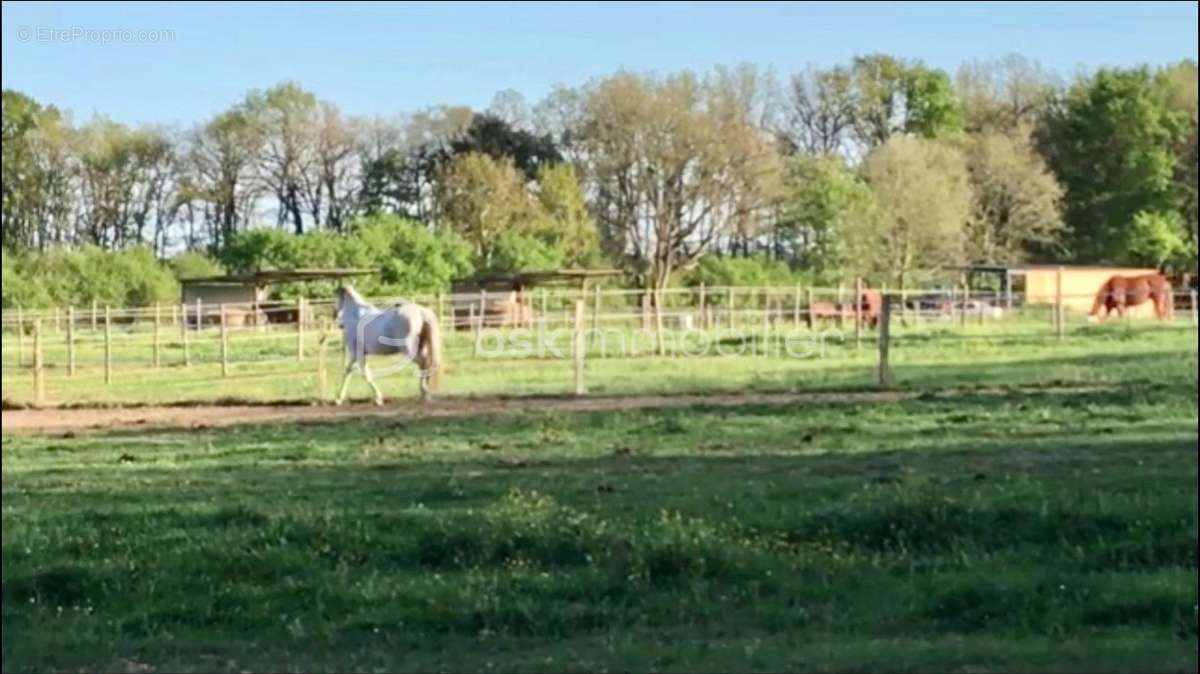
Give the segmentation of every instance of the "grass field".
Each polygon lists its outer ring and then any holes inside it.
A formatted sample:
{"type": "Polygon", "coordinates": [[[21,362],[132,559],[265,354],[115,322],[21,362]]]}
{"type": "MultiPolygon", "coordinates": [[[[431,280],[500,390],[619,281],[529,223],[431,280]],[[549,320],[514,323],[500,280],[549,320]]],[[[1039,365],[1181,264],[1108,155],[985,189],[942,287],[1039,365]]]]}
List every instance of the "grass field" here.
{"type": "MultiPolygon", "coordinates": [[[[1194,382],[1197,331],[1185,321],[1169,326],[1153,323],[1072,324],[1062,341],[1056,340],[1044,321],[1016,320],[989,324],[926,323],[910,327],[897,324],[890,357],[897,385],[910,387],[1159,381],[1189,362],[1194,382]]],[[[874,386],[878,379],[876,333],[866,330],[860,348],[851,329],[815,333],[783,326],[765,333],[751,321],[731,332],[667,332],[668,356],[655,356],[652,336],[620,326],[604,332],[604,339],[588,339],[586,377],[589,393],[604,395],[655,393],[842,389],[874,386]]],[[[44,341],[47,400],[51,403],[157,403],[229,399],[315,401],[321,396],[317,373],[318,336],[306,334],[304,361],[296,361],[296,333],[248,330],[231,334],[229,372],[222,377],[219,334],[213,329],[189,336],[190,367],[184,367],[178,332],[164,330],[159,369],[153,366],[152,338],[146,331],[114,334],[112,383],[105,384],[102,341],[91,334],[78,336],[76,374],[69,377],[64,339],[48,333],[44,341]]],[[[448,334],[444,396],[553,395],[574,392],[569,331],[552,328],[540,352],[532,335],[512,332],[483,341],[483,353],[475,355],[469,333],[448,334]]],[[[32,401],[31,338],[24,339],[24,367],[18,366],[18,344],[11,334],[4,337],[3,398],[12,405],[32,401]]],[[[379,377],[380,384],[388,398],[413,398],[417,393],[415,370],[379,377]]],[[[327,348],[326,399],[335,395],[341,380],[341,338],[333,334],[327,348]]],[[[368,399],[367,385],[357,376],[352,380],[351,397],[368,399]]],[[[392,362],[375,356],[373,368],[392,362]]]]}
{"type": "MultiPolygon", "coordinates": [[[[344,422],[5,436],[3,446],[3,670],[8,671],[371,671],[743,671],[1197,671],[1197,354],[1194,328],[1119,325],[1073,326],[1062,342],[1046,338],[1043,324],[1003,334],[972,326],[934,326],[902,333],[892,354],[896,387],[931,393],[894,402],[787,403],[570,413],[538,411],[458,418],[355,419],[344,422]]],[[[588,357],[591,394],[833,390],[850,392],[875,386],[875,345],[847,340],[817,356],[745,355],[588,357]]],[[[204,350],[193,368],[145,368],[150,352],[133,336],[119,355],[141,366],[105,387],[96,372],[94,344],[75,379],[49,369],[51,402],[166,402],[228,398],[310,401],[318,396],[311,363],[288,362],[295,341],[265,339],[260,362],[239,362],[228,379],[204,350]]],[[[572,386],[569,360],[549,358],[476,358],[465,335],[452,337],[445,395],[452,397],[564,393],[572,386]]],[[[28,369],[15,368],[11,335],[5,337],[4,398],[21,404],[32,390],[28,369]]],[[[411,375],[381,380],[389,397],[416,394],[411,375]]],[[[723,338],[726,346],[744,346],[748,334],[723,338]]]]}
{"type": "Polygon", "coordinates": [[[568,415],[531,412],[505,417],[56,436],[9,436],[3,442],[3,670],[412,670],[816,670],[909,671],[922,670],[1195,671],[1197,639],[1197,403],[1195,379],[1177,364],[1163,381],[1071,393],[1021,388],[896,402],[639,410],[568,415]]]}

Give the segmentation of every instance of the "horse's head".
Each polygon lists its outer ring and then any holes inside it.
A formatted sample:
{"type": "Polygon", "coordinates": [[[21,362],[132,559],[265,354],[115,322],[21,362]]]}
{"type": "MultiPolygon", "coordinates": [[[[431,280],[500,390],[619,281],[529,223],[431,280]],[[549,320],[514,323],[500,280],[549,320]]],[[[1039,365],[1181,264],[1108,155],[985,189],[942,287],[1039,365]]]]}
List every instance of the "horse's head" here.
{"type": "Polygon", "coordinates": [[[344,311],[344,306],[348,297],[348,292],[345,285],[339,285],[335,292],[335,322],[339,328],[343,327],[342,323],[344,311]]]}

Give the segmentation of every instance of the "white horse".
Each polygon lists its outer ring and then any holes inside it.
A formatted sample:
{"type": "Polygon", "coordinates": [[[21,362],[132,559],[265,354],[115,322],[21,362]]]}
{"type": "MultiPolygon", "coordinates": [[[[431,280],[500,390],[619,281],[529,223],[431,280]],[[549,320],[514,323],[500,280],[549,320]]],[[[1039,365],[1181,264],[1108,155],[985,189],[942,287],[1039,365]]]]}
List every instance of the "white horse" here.
{"type": "Polygon", "coordinates": [[[440,370],[443,364],[441,338],[437,316],[429,309],[414,303],[405,303],[384,309],[377,308],[364,300],[352,287],[343,285],[336,291],[336,314],[343,333],[348,362],[337,402],[340,406],[346,397],[351,373],[357,364],[373,391],[375,404],[383,405],[383,397],[367,365],[367,355],[403,354],[419,367],[421,400],[429,400],[431,389],[436,389],[440,370]]]}

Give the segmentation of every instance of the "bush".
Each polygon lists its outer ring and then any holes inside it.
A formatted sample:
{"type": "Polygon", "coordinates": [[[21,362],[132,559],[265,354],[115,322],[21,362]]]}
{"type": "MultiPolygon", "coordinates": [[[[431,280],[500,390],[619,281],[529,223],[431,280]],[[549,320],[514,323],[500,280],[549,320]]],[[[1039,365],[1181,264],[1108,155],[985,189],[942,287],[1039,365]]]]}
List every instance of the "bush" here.
{"type": "MultiPolygon", "coordinates": [[[[422,293],[448,290],[453,279],[470,274],[472,270],[469,248],[458,236],[450,232],[434,233],[421,224],[390,215],[381,214],[360,218],[351,223],[346,234],[321,231],[297,235],[274,229],[252,230],[235,235],[221,257],[227,267],[233,272],[244,273],[267,270],[306,268],[361,268],[378,270],[380,274],[360,277],[352,281],[356,288],[367,295],[422,293]]],[[[321,281],[278,285],[273,292],[278,298],[331,295],[337,281],[321,281]]]]}
{"type": "Polygon", "coordinates": [[[176,279],[181,279],[223,275],[225,271],[221,264],[206,254],[198,251],[187,251],[177,255],[169,262],[176,279]]]}
{"type": "Polygon", "coordinates": [[[564,253],[562,249],[535,237],[511,232],[507,232],[499,237],[491,252],[491,256],[486,265],[482,265],[487,272],[539,271],[554,271],[564,266],[564,253]]]}
{"type": "Polygon", "coordinates": [[[682,284],[689,287],[699,287],[702,283],[708,286],[786,286],[801,282],[801,275],[792,272],[785,262],[768,258],[764,256],[740,257],[725,257],[713,255],[703,256],[695,267],[681,274],[682,284]]]}
{"type": "Polygon", "coordinates": [[[46,307],[50,306],[89,305],[94,301],[101,305],[122,306],[144,306],[160,302],[176,302],[179,297],[179,285],[172,271],[158,261],[151,250],[141,246],[110,252],[91,245],[72,251],[57,249],[38,254],[18,254],[4,252],[4,306],[46,307]]]}

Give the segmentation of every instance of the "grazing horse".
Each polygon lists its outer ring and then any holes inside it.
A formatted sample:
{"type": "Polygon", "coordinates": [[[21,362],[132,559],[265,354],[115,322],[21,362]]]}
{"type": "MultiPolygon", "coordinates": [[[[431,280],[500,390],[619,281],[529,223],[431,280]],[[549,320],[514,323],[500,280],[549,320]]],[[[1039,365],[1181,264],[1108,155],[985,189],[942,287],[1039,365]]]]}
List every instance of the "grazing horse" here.
{"type": "Polygon", "coordinates": [[[1102,321],[1115,309],[1120,317],[1124,317],[1127,308],[1139,305],[1149,300],[1153,302],[1156,316],[1159,320],[1172,318],[1172,287],[1163,274],[1146,274],[1138,276],[1128,276],[1114,275],[1103,284],[1096,295],[1089,320],[1102,321]]]}
{"type": "Polygon", "coordinates": [[[345,347],[349,360],[336,404],[342,404],[346,396],[352,371],[357,365],[374,393],[374,404],[383,405],[383,395],[373,379],[367,364],[367,355],[402,354],[412,360],[419,368],[421,400],[429,400],[431,388],[437,388],[439,370],[443,365],[441,336],[437,316],[429,309],[414,303],[406,303],[384,309],[380,309],[368,303],[351,286],[340,286],[336,293],[336,312],[343,331],[345,347]]]}
{"type": "MultiPolygon", "coordinates": [[[[859,303],[858,313],[864,325],[871,328],[877,327],[880,319],[882,306],[882,296],[878,290],[864,288],[858,299],[859,303]]],[[[814,302],[809,310],[813,321],[822,320],[849,319],[853,320],[856,316],[854,303],[838,304],[827,302],[814,302]]]]}

